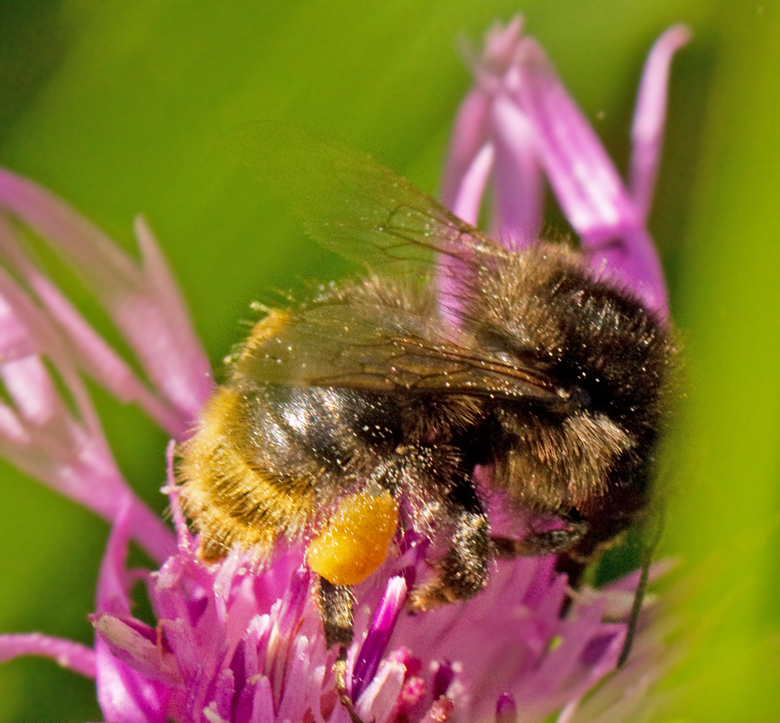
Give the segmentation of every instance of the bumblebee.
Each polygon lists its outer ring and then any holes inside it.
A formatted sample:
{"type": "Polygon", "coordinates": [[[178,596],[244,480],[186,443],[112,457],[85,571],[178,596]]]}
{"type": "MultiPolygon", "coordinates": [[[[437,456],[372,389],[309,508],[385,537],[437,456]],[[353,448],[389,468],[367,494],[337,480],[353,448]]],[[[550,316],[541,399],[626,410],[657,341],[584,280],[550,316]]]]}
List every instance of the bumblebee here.
{"type": "Polygon", "coordinates": [[[309,301],[267,311],[233,360],[226,379],[207,404],[193,437],[179,449],[184,509],[200,535],[201,555],[207,562],[221,558],[234,546],[253,551],[262,562],[283,542],[305,543],[307,563],[319,581],[318,594],[326,643],[344,650],[352,638],[352,589],[381,565],[397,536],[411,530],[442,545],[433,576],[412,591],[412,606],[421,609],[472,597],[486,585],[493,556],[556,554],[563,568],[585,565],[644,508],[661,419],[665,380],[674,352],[669,329],[629,293],[588,267],[581,252],[562,244],[539,242],[521,251],[508,250],[372,159],[338,145],[322,146],[301,131],[275,132],[272,147],[256,129],[240,132],[240,158],[279,185],[316,240],[366,267],[360,278],[323,287],[309,301]],[[493,536],[485,505],[489,495],[520,520],[547,520],[514,536],[493,536]]]}

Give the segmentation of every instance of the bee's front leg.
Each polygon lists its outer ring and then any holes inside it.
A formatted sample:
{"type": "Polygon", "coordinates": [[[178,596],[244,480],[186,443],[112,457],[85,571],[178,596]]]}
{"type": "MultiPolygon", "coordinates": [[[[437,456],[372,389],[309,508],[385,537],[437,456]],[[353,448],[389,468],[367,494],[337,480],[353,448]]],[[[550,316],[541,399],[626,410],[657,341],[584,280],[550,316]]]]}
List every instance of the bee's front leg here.
{"type": "Polygon", "coordinates": [[[564,527],[556,529],[543,531],[534,531],[521,538],[513,538],[497,536],[491,536],[490,541],[492,554],[497,557],[509,558],[516,557],[537,557],[551,555],[559,555],[570,551],[588,533],[589,525],[586,521],[568,522],[564,527]]]}

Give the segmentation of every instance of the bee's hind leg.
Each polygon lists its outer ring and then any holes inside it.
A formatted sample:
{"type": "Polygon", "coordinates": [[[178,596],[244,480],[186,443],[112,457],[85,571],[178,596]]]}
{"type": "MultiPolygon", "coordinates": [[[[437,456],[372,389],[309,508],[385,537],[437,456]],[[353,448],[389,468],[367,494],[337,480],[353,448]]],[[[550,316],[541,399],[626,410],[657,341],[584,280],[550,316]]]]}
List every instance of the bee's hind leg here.
{"type": "Polygon", "coordinates": [[[353,639],[354,610],[354,595],[350,586],[336,585],[320,576],[318,590],[318,599],[327,649],[338,646],[338,656],[333,666],[335,681],[334,686],[340,702],[348,712],[352,723],[364,723],[355,711],[353,702],[346,690],[346,662],[347,650],[353,639]]]}
{"type": "Polygon", "coordinates": [[[339,654],[334,666],[335,686],[341,700],[346,695],[346,656],[347,650],[353,639],[354,609],[354,594],[349,586],[333,584],[323,577],[319,577],[318,594],[319,605],[326,645],[328,649],[338,646],[339,654]]]}
{"type": "Polygon", "coordinates": [[[353,634],[354,614],[353,616],[354,596],[350,586],[333,584],[321,576],[319,579],[318,598],[326,644],[328,648],[339,646],[345,649],[352,643],[353,634]]]}

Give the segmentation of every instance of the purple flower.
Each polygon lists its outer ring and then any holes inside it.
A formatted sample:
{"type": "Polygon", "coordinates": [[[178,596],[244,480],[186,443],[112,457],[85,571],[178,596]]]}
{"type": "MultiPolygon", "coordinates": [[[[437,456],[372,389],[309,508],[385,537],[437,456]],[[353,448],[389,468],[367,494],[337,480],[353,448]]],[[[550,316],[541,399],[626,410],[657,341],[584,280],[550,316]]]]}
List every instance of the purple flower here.
{"type": "Polygon", "coordinates": [[[662,146],[669,64],[675,51],[689,40],[689,31],[683,26],[672,27],[654,44],[641,82],[632,131],[633,144],[629,188],[625,186],[591,127],[567,92],[541,47],[532,37],[521,37],[521,18],[517,18],[505,27],[496,26],[489,32],[483,56],[476,64],[477,83],[462,105],[457,118],[444,182],[443,199],[460,217],[475,224],[487,180],[493,173],[495,196],[494,233],[510,247],[518,248],[533,242],[541,231],[543,204],[543,176],[549,181],[560,205],[581,240],[592,266],[632,290],[652,312],[668,315],[668,301],[660,262],[646,226],[662,146]]]}
{"type": "MultiPolygon", "coordinates": [[[[288,550],[258,574],[249,558],[235,550],[219,564],[204,565],[180,509],[172,472],[173,443],[169,450],[169,494],[175,535],[137,498],[115,465],[83,381],[89,377],[122,400],[139,405],[175,439],[183,439],[212,388],[210,372],[179,293],[147,226],[139,220],[136,227],[143,263],[133,261],[92,226],[38,186],[0,170],[0,251],[6,267],[0,271],[0,370],[9,398],[0,404],[0,450],[18,467],[110,520],[114,526],[100,572],[95,613],[90,616],[96,631],[95,649],[38,634],[0,636],[0,661],[27,654],[43,655],[96,680],[99,701],[107,721],[350,722],[350,713],[334,691],[333,652],[326,649],[301,549],[288,550]],[[141,377],[98,335],[26,253],[23,228],[32,229],[77,270],[135,354],[141,377]],[[131,615],[130,589],[138,579],[145,582],[158,623],[152,628],[131,615]],[[161,565],[156,572],[128,569],[124,560],[131,538],[161,565]]],[[[346,691],[361,720],[383,722],[493,720],[503,723],[542,720],[560,710],[560,721],[628,719],[668,664],[662,626],[645,610],[635,651],[630,663],[610,679],[623,641],[637,573],[600,591],[579,590],[562,618],[568,587],[550,558],[497,562],[486,589],[471,600],[410,617],[403,608],[417,568],[425,564],[425,542],[418,540],[359,587],[354,641],[347,659],[346,691]]],[[[475,64],[476,84],[459,111],[445,179],[444,200],[467,221],[476,221],[487,181],[494,183],[494,233],[512,248],[534,243],[542,222],[543,178],[547,179],[582,242],[593,268],[633,290],[649,309],[665,318],[669,308],[660,265],[646,226],[661,145],[670,59],[688,37],[685,28],[673,27],[654,46],[644,72],[634,126],[630,183],[627,189],[536,41],[520,35],[520,20],[490,31],[483,56],[475,64]]]]}

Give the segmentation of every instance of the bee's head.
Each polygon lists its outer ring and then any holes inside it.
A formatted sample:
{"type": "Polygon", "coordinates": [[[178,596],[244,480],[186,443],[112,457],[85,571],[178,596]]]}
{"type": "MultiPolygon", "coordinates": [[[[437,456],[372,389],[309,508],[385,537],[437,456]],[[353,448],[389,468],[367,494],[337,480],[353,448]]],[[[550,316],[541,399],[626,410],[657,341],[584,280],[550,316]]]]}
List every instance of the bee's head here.
{"type": "Polygon", "coordinates": [[[664,383],[673,350],[667,330],[630,295],[607,282],[595,279],[578,253],[562,245],[540,244],[510,257],[505,264],[485,271],[477,286],[472,311],[464,326],[483,348],[507,361],[543,374],[555,384],[566,403],[546,409],[543,405],[517,403],[502,405],[495,414],[503,436],[510,440],[496,471],[499,486],[518,484],[518,495],[536,497],[540,507],[577,507],[586,499],[603,494],[616,476],[615,484],[635,484],[634,478],[643,475],[658,432],[664,383]]]}

